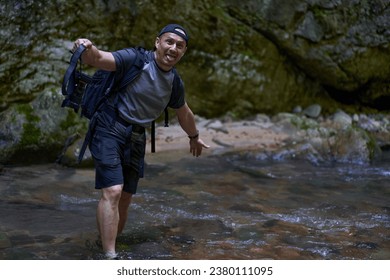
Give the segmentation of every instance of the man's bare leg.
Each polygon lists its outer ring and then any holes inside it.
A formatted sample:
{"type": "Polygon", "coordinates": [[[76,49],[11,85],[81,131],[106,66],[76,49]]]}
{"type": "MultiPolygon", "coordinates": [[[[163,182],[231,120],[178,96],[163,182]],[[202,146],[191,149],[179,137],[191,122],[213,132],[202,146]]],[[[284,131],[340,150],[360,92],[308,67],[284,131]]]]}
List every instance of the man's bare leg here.
{"type": "Polygon", "coordinates": [[[123,186],[121,185],[115,185],[110,187],[102,189],[102,195],[98,205],[97,212],[97,221],[98,227],[102,242],[103,250],[106,254],[108,256],[114,257],[116,254],[115,247],[115,243],[118,230],[119,217],[119,213],[118,208],[123,186]]]}
{"type": "Polygon", "coordinates": [[[122,232],[125,226],[127,220],[128,214],[128,210],[130,203],[131,205],[132,194],[127,192],[122,191],[121,197],[120,199],[118,208],[119,212],[119,219],[117,235],[120,235],[122,232]]]}

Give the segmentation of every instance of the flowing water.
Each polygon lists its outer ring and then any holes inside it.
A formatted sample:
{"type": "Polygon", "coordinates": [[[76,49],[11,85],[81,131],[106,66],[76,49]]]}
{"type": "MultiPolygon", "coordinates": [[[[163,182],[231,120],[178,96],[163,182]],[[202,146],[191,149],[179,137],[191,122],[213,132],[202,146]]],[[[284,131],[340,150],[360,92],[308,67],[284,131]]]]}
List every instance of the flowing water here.
{"type": "MultiPolygon", "coordinates": [[[[117,247],[121,259],[390,259],[390,173],[387,159],[369,166],[352,165],[315,166],[299,161],[285,161],[281,162],[259,161],[238,155],[219,155],[197,158],[169,153],[158,153],[147,157],[146,178],[141,181],[138,193],[134,198],[125,232],[118,238],[117,247]]],[[[95,224],[95,212],[100,193],[93,188],[94,170],[66,168],[54,164],[17,167],[4,167],[0,174],[0,259],[101,259],[101,252],[96,241],[98,237],[95,224]]]]}

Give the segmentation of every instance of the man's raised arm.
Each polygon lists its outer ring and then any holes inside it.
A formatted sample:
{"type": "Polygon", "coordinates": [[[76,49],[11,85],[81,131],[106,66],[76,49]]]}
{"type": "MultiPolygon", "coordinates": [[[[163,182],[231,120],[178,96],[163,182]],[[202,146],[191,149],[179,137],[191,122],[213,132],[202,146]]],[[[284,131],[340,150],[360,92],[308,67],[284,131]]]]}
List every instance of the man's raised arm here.
{"type": "Polygon", "coordinates": [[[82,55],[82,62],[88,65],[92,66],[96,68],[101,69],[108,71],[116,71],[116,65],[114,57],[111,52],[108,52],[100,50],[88,39],[82,38],[78,38],[74,43],[74,47],[73,51],[78,48],[82,43],[86,48],[82,55]]]}

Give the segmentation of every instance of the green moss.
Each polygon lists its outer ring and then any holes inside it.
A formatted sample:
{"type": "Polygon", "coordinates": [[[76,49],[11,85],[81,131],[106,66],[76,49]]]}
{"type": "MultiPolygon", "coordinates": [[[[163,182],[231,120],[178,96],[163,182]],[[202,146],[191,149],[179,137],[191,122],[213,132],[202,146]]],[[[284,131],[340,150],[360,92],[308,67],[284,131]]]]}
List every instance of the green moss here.
{"type": "Polygon", "coordinates": [[[379,147],[374,135],[373,135],[369,132],[361,129],[362,133],[364,133],[367,138],[367,142],[366,143],[369,154],[370,161],[372,161],[378,157],[381,153],[381,151],[380,147],[379,147]]]}
{"type": "Polygon", "coordinates": [[[16,111],[20,114],[26,115],[25,116],[27,121],[30,122],[39,122],[40,120],[40,118],[38,116],[34,115],[34,111],[30,104],[21,104],[16,107],[16,111]]]}
{"type": "MultiPolygon", "coordinates": [[[[75,113],[72,112],[74,111],[69,111],[71,112],[68,112],[66,119],[60,123],[60,127],[62,131],[69,129],[69,127],[76,127],[80,125],[80,117],[75,113]]],[[[82,127],[85,128],[86,130],[86,127],[82,127]]]]}
{"type": "Polygon", "coordinates": [[[22,115],[24,115],[26,119],[26,121],[23,125],[23,133],[20,140],[19,145],[23,147],[27,146],[36,145],[37,145],[41,136],[41,130],[37,127],[37,123],[41,120],[38,116],[34,115],[34,113],[33,109],[30,104],[21,104],[16,107],[16,111],[22,115]]]}
{"type": "Polygon", "coordinates": [[[315,17],[315,18],[319,19],[323,19],[327,17],[327,12],[323,9],[322,9],[319,7],[316,6],[311,9],[315,17]]]}
{"type": "Polygon", "coordinates": [[[20,145],[23,146],[27,146],[34,145],[38,143],[41,135],[41,133],[40,129],[35,126],[34,124],[30,123],[27,123],[23,124],[23,132],[22,137],[20,141],[20,145]]]}
{"type": "Polygon", "coordinates": [[[379,146],[375,136],[372,133],[354,125],[353,125],[349,127],[348,127],[345,132],[350,140],[352,142],[353,142],[355,138],[361,138],[365,140],[365,145],[367,149],[368,153],[369,160],[372,161],[376,159],[381,154],[381,150],[379,146]]]}

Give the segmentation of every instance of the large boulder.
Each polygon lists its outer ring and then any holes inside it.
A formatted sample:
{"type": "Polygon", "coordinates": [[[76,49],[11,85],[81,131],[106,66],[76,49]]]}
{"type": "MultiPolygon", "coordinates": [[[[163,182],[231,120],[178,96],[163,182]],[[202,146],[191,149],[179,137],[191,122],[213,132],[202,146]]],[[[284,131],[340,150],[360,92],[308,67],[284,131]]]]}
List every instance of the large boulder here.
{"type": "Polygon", "coordinates": [[[170,22],[182,23],[188,30],[191,37],[187,54],[178,67],[186,85],[187,100],[194,112],[204,117],[218,117],[228,112],[230,116],[243,117],[260,113],[273,114],[283,111],[290,111],[297,106],[307,106],[314,103],[321,105],[323,114],[334,113],[338,107],[350,113],[360,110],[367,111],[373,109],[388,110],[390,65],[389,38],[389,0],[362,1],[354,0],[299,0],[285,1],[279,0],[175,1],[76,1],[27,1],[13,0],[0,2],[0,42],[2,46],[0,74],[2,81],[0,85],[0,163],[27,157],[32,160],[51,158],[61,151],[60,146],[71,135],[85,132],[85,121],[79,120],[71,110],[61,109],[60,84],[70,56],[69,51],[73,40],[79,37],[89,37],[100,49],[113,50],[138,45],[153,49],[155,37],[162,26],[170,22]],[[47,102],[48,98],[57,102],[47,102]]]}

